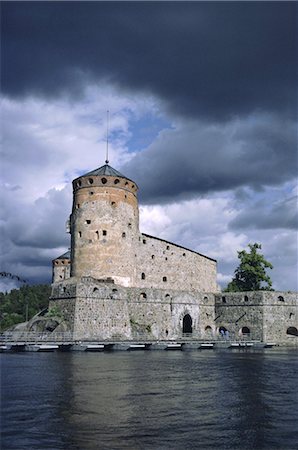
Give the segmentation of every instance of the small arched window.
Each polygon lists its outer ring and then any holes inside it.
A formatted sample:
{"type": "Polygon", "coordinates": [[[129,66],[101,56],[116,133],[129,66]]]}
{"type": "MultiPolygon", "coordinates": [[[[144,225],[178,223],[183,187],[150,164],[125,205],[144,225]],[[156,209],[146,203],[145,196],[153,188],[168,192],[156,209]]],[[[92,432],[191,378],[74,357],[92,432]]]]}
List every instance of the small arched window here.
{"type": "Polygon", "coordinates": [[[278,300],[282,302],[284,302],[284,297],[282,296],[278,296],[278,300]]]}
{"type": "Polygon", "coordinates": [[[122,234],[122,238],[125,238],[126,237],[126,233],[124,231],[122,234]]]}
{"type": "Polygon", "coordinates": [[[289,327],[287,330],[286,334],[288,335],[297,336],[298,336],[298,331],[296,327],[289,327]]]}
{"type": "Polygon", "coordinates": [[[165,275],[163,278],[163,282],[167,282],[167,277],[165,275]]]}
{"type": "Polygon", "coordinates": [[[247,326],[243,326],[245,327],[242,327],[241,331],[242,335],[248,335],[250,334],[250,330],[247,326]]]}
{"type": "Polygon", "coordinates": [[[117,184],[121,181],[119,179],[115,179],[114,182],[114,184],[117,184]]]}
{"type": "Polygon", "coordinates": [[[88,181],[89,184],[93,184],[94,180],[91,178],[89,178],[88,181]]]}
{"type": "Polygon", "coordinates": [[[225,303],[226,303],[226,297],[224,295],[222,298],[222,302],[225,303]]]}
{"type": "Polygon", "coordinates": [[[145,273],[142,273],[141,275],[141,279],[144,280],[145,280],[145,273]]]}
{"type": "Polygon", "coordinates": [[[99,290],[97,287],[94,287],[93,290],[93,292],[95,292],[99,290]]]}
{"type": "Polygon", "coordinates": [[[107,183],[107,179],[106,178],[102,178],[101,180],[102,184],[106,184],[107,183]]]}
{"type": "Polygon", "coordinates": [[[247,302],[248,300],[248,296],[246,294],[244,297],[244,301],[247,302]]]}
{"type": "Polygon", "coordinates": [[[140,298],[143,299],[147,299],[147,294],[143,292],[140,294],[140,298]]]}

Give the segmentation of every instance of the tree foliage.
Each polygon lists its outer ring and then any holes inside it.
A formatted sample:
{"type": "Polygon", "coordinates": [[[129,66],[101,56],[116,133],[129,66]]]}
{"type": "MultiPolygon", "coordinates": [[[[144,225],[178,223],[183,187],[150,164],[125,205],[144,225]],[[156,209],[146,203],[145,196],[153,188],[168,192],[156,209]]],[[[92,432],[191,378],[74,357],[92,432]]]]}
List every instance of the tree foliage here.
{"type": "Polygon", "coordinates": [[[30,286],[26,285],[18,289],[14,289],[8,293],[0,292],[0,330],[2,331],[18,323],[26,322],[26,316],[28,313],[28,319],[32,318],[37,313],[48,306],[51,289],[49,285],[40,285],[30,286]]]}
{"type": "Polygon", "coordinates": [[[269,275],[266,274],[266,269],[272,269],[273,267],[271,263],[266,260],[262,254],[258,253],[258,250],[261,249],[261,245],[257,243],[247,245],[249,246],[250,252],[244,250],[238,252],[238,257],[240,261],[239,267],[236,268],[234,277],[225,290],[227,292],[247,291],[268,290],[272,290],[272,282],[269,275]]]}

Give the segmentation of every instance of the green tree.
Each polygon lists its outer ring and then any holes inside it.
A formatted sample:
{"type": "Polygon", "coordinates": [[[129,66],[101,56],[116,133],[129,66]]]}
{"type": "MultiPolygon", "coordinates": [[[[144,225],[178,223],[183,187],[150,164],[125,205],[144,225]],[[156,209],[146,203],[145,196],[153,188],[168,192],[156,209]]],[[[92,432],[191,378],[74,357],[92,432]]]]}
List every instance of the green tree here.
{"type": "Polygon", "coordinates": [[[238,257],[240,261],[239,267],[236,268],[234,277],[230,283],[226,286],[225,292],[249,291],[266,290],[272,290],[272,282],[270,278],[266,273],[266,269],[272,269],[273,267],[271,263],[266,260],[262,254],[258,253],[258,250],[261,249],[261,245],[257,243],[252,244],[248,244],[250,252],[244,250],[238,252],[238,257]]]}
{"type": "Polygon", "coordinates": [[[26,285],[18,289],[14,289],[8,293],[0,293],[0,332],[18,323],[25,322],[26,318],[30,319],[31,318],[40,311],[48,306],[51,289],[50,285],[38,285],[30,286],[26,285]]]}

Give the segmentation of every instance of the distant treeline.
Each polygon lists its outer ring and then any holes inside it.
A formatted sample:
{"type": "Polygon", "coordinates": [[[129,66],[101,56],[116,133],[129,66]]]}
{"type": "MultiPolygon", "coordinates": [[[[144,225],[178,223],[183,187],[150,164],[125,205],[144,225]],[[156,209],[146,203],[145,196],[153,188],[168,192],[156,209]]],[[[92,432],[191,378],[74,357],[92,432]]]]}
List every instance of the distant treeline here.
{"type": "Polygon", "coordinates": [[[0,293],[0,332],[18,323],[25,322],[26,318],[30,319],[37,313],[48,306],[51,289],[50,285],[38,285],[30,286],[26,285],[18,289],[14,289],[8,293],[0,293]]]}

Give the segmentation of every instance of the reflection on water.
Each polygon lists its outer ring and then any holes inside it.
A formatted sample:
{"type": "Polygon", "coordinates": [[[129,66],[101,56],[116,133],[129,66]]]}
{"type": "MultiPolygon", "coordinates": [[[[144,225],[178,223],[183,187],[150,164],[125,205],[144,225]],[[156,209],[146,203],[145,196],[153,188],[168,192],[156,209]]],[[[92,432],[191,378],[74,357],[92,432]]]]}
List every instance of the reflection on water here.
{"type": "Polygon", "coordinates": [[[291,450],[298,447],[296,435],[297,423],[297,350],[270,350],[264,351],[242,351],[160,352],[76,353],[58,353],[42,354],[30,353],[1,355],[2,377],[2,449],[24,450],[29,449],[77,449],[81,450],[98,449],[200,449],[271,450],[276,449],[291,450]]]}

